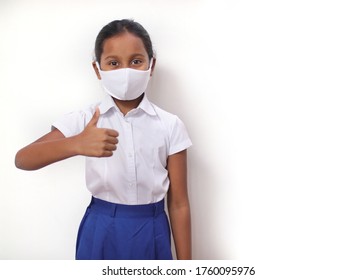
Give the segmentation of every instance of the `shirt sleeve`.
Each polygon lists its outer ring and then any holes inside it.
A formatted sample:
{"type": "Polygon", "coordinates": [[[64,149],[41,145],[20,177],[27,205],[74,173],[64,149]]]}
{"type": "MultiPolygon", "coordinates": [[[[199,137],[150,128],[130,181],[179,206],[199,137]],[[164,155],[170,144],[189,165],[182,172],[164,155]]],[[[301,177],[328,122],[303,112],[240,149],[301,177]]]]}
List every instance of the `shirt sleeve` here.
{"type": "Polygon", "coordinates": [[[86,123],[86,114],[81,111],[77,111],[79,112],[74,112],[68,113],[64,115],[55,121],[52,125],[52,130],[56,128],[60,131],[62,132],[65,137],[69,137],[74,136],[80,133],[84,130],[86,123]]]}
{"type": "Polygon", "coordinates": [[[175,154],[188,148],[192,145],[192,143],[190,139],[186,128],[183,122],[176,116],[173,127],[170,137],[170,142],[169,155],[175,154]]]}

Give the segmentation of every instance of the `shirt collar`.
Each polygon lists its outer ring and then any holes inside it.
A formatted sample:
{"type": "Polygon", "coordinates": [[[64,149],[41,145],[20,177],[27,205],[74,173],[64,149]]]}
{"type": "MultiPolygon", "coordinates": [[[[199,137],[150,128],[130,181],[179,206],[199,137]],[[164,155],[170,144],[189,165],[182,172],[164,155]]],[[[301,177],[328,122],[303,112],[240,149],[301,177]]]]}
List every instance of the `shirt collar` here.
{"type": "MultiPolygon", "coordinates": [[[[102,101],[99,105],[100,114],[104,114],[110,110],[111,108],[115,108],[117,106],[116,105],[113,99],[110,95],[107,95],[102,101]]],[[[146,96],[146,94],[144,94],[144,96],[142,100],[137,108],[142,110],[148,114],[154,116],[156,115],[156,111],[154,110],[153,106],[146,96]]]]}
{"type": "Polygon", "coordinates": [[[104,114],[112,108],[116,106],[116,103],[115,105],[114,101],[110,95],[106,95],[106,96],[101,102],[99,105],[100,114],[104,114]]]}
{"type": "Polygon", "coordinates": [[[154,110],[153,106],[149,100],[148,99],[145,93],[144,96],[141,102],[138,107],[139,108],[146,112],[148,114],[152,116],[154,116],[156,115],[156,111],[154,110]]]}

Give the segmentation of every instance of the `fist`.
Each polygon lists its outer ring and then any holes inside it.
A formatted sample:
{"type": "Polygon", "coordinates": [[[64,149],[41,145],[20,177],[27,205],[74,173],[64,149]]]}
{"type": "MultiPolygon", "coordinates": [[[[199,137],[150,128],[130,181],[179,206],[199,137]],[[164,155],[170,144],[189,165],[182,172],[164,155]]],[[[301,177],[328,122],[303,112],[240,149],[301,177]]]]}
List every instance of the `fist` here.
{"type": "Polygon", "coordinates": [[[99,108],[97,108],[92,118],[83,131],[77,136],[79,149],[79,154],[86,156],[95,157],[110,157],[116,149],[116,145],[118,144],[118,138],[119,134],[116,130],[103,128],[98,128],[97,123],[99,119],[100,113],[99,108]]]}

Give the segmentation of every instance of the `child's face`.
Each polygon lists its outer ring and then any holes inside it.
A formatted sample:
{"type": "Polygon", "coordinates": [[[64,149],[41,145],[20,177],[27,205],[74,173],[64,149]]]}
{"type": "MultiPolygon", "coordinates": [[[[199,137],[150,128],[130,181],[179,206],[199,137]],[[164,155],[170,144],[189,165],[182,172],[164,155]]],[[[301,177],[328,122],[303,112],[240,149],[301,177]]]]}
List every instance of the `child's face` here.
{"type": "MultiPolygon", "coordinates": [[[[149,67],[150,61],[142,40],[138,37],[128,32],[126,32],[119,35],[109,38],[105,40],[103,46],[103,51],[100,60],[100,64],[101,70],[106,71],[118,69],[123,68],[130,68],[140,70],[147,70],[149,67]]],[[[96,71],[98,77],[100,80],[100,76],[98,72],[95,63],[93,65],[96,71]]]]}

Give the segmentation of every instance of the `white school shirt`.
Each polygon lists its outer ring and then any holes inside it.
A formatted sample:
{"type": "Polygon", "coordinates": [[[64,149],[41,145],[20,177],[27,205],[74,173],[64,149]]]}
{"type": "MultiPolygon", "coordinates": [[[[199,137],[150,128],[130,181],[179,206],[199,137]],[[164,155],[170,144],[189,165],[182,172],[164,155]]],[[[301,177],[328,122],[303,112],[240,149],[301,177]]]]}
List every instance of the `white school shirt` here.
{"type": "Polygon", "coordinates": [[[82,132],[94,114],[95,108],[99,106],[100,116],[96,127],[115,129],[119,134],[117,148],[111,157],[86,157],[86,184],[88,189],[94,197],[110,202],[131,205],[155,203],[163,199],[170,185],[167,168],[167,160],[168,156],[186,149],[192,145],[186,129],[182,121],[176,116],[161,109],[149,101],[145,95],[138,107],[123,115],[114,102],[112,98],[108,95],[101,103],[95,104],[84,110],[70,113],[63,116],[51,125],[63,133],[65,137],[73,136],[82,132]]]}

